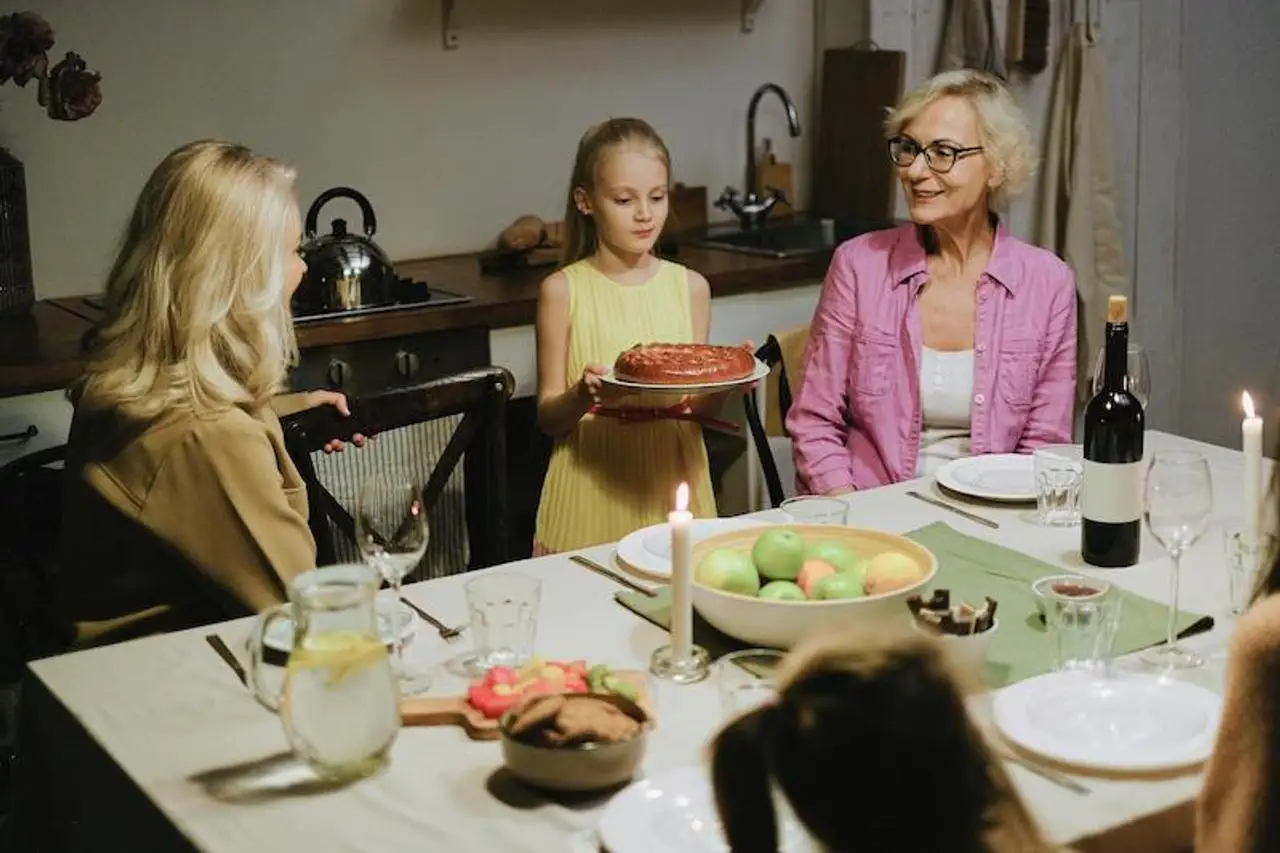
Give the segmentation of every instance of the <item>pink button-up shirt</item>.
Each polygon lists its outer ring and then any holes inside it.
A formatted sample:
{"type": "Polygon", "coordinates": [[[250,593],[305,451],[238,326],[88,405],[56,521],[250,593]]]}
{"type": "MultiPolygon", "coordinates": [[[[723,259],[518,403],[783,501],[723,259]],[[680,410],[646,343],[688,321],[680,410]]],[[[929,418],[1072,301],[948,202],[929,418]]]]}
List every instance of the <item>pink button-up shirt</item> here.
{"type": "MultiPolygon", "coordinates": [[[[785,422],[792,441],[800,493],[822,493],[846,487],[865,489],[913,478],[917,469],[922,421],[919,369],[923,339],[917,297],[927,279],[926,256],[912,224],[858,236],[838,247],[830,264],[808,341],[802,381],[785,422]]],[[[1077,300],[1072,271],[1052,253],[1016,240],[998,225],[991,257],[978,283],[974,351],[975,369],[971,414],[971,453],[1029,452],[1039,445],[1071,441],[1075,390],[1077,300]]]]}

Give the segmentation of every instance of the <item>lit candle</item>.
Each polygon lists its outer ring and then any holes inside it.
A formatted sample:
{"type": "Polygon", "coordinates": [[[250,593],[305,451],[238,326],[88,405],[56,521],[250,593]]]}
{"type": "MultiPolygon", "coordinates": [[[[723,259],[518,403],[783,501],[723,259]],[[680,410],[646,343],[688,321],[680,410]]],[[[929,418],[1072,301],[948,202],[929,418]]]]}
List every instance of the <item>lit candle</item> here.
{"type": "Polygon", "coordinates": [[[1244,483],[1243,528],[1244,537],[1249,544],[1256,542],[1261,504],[1262,466],[1262,442],[1263,422],[1261,418],[1256,416],[1253,401],[1246,390],[1242,395],[1242,405],[1245,415],[1242,425],[1242,444],[1244,483]]]}
{"type": "Polygon", "coordinates": [[[672,660],[677,663],[686,661],[691,657],[692,641],[692,613],[691,592],[692,578],[691,529],[693,518],[692,513],[688,511],[688,485],[682,482],[677,489],[675,511],[671,512],[668,518],[671,529],[671,551],[672,569],[671,582],[672,602],[670,624],[672,660]]]}

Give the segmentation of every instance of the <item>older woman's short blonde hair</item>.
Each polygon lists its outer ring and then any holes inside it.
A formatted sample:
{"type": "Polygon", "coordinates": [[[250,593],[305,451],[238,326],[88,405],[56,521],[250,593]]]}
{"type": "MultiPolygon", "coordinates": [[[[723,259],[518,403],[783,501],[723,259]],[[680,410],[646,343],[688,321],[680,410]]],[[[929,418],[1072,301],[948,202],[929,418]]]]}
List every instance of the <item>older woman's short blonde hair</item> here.
{"type": "Polygon", "coordinates": [[[906,95],[898,105],[890,111],[886,124],[887,137],[899,135],[907,125],[929,106],[942,98],[954,96],[966,99],[974,108],[978,118],[980,142],[996,176],[997,183],[991,188],[990,203],[993,208],[1003,207],[1010,199],[1025,190],[1035,173],[1038,160],[1028,121],[1008,88],[998,77],[969,68],[938,73],[906,95]]]}
{"type": "Polygon", "coordinates": [[[203,413],[239,406],[255,410],[282,389],[288,368],[296,360],[297,348],[288,303],[289,229],[297,219],[293,169],[234,143],[203,139],[172,151],[150,176],[138,198],[107,281],[105,316],[92,337],[87,370],[70,392],[77,403],[96,409],[110,409],[128,420],[149,420],[176,408],[203,413]]]}

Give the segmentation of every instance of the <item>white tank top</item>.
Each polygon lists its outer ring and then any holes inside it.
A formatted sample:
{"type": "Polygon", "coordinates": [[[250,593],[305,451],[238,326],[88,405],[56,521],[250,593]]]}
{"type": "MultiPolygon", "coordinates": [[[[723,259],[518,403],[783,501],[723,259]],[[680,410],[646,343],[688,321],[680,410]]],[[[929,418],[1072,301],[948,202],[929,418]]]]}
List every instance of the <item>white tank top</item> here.
{"type": "Polygon", "coordinates": [[[929,476],[949,461],[970,455],[971,400],[973,395],[974,363],[974,350],[941,351],[923,347],[920,376],[922,415],[922,428],[916,476],[929,476]]]}

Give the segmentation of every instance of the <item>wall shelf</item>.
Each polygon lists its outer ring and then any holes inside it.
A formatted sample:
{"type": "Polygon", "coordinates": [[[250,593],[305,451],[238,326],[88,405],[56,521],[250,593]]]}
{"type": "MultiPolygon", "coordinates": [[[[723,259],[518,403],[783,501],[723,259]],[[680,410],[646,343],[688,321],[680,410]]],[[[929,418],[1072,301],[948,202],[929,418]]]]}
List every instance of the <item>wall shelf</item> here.
{"type": "Polygon", "coordinates": [[[444,50],[457,50],[459,45],[459,38],[456,24],[454,20],[456,0],[441,0],[441,19],[442,45],[444,50]]]}
{"type": "MultiPolygon", "coordinates": [[[[440,0],[441,18],[442,48],[447,51],[457,50],[459,46],[459,35],[458,28],[455,18],[458,0],[440,0]]],[[[766,0],[741,0],[741,20],[740,24],[742,33],[750,33],[754,31],[756,22],[756,16],[766,0]]]]}

